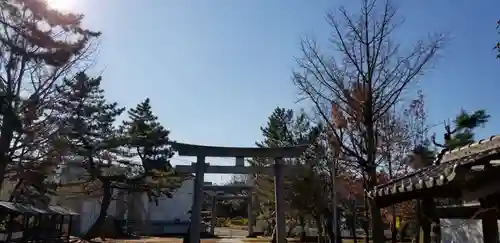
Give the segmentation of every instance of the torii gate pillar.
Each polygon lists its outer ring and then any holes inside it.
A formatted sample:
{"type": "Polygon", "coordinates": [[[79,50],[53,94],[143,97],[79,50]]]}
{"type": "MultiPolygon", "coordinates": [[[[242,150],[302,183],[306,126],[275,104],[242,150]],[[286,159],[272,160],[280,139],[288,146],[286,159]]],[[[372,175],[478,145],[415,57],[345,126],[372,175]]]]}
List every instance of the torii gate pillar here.
{"type": "Polygon", "coordinates": [[[277,243],[286,243],[286,230],[285,215],[284,208],[285,204],[284,197],[284,187],[283,166],[283,162],[281,158],[276,158],[274,166],[275,180],[275,200],[276,226],[276,239],[277,243]]]}
{"type": "Polygon", "coordinates": [[[253,205],[254,201],[253,200],[253,196],[254,195],[250,194],[248,200],[248,223],[248,235],[249,237],[253,237],[254,233],[253,228],[255,220],[254,218],[253,205]]]}
{"type": "Polygon", "coordinates": [[[211,234],[215,234],[215,227],[217,223],[217,195],[213,195],[215,196],[212,196],[212,202],[211,219],[211,226],[210,231],[211,229],[211,234]]]}
{"type": "Polygon", "coordinates": [[[197,156],[197,162],[192,164],[196,169],[196,173],[194,183],[193,203],[191,213],[191,222],[190,233],[189,231],[191,242],[200,242],[201,222],[201,214],[203,199],[203,193],[204,177],[205,171],[208,166],[205,162],[205,156],[197,156]]]}

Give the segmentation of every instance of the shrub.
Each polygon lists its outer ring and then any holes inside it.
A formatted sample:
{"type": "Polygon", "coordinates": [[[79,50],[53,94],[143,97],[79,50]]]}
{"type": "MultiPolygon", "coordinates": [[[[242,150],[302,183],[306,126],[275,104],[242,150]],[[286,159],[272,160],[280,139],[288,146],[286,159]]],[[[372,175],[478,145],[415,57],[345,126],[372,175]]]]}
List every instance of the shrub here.
{"type": "Polygon", "coordinates": [[[231,222],[231,225],[244,226],[248,225],[248,219],[244,218],[239,217],[241,218],[237,219],[233,219],[229,222],[231,222]]]}
{"type": "Polygon", "coordinates": [[[231,221],[225,218],[217,218],[216,226],[217,225],[219,227],[227,227],[231,225],[231,221]]]}

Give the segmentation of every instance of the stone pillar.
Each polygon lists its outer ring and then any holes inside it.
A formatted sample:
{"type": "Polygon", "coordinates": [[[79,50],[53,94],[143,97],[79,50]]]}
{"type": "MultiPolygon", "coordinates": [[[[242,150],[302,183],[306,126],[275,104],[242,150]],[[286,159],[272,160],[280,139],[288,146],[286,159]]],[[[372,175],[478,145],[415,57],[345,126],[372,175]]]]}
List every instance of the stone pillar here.
{"type": "Polygon", "coordinates": [[[196,172],[194,184],[193,203],[191,212],[190,243],[200,243],[201,221],[201,212],[203,200],[203,195],[204,175],[207,164],[205,164],[205,156],[197,156],[197,163],[192,165],[196,168],[196,172]]]}
{"type": "Polygon", "coordinates": [[[254,233],[253,230],[254,219],[253,210],[253,197],[251,193],[250,193],[247,200],[248,200],[248,236],[251,237],[252,237],[254,233]]]}
{"type": "Polygon", "coordinates": [[[211,233],[214,234],[215,234],[215,229],[217,221],[217,211],[216,213],[217,207],[217,196],[216,194],[212,196],[212,201],[211,222],[211,233]]]}
{"type": "Polygon", "coordinates": [[[284,208],[285,204],[284,199],[284,187],[283,166],[283,162],[282,158],[275,158],[274,170],[275,176],[275,202],[276,224],[276,243],[286,243],[286,232],[285,215],[284,208]]]}

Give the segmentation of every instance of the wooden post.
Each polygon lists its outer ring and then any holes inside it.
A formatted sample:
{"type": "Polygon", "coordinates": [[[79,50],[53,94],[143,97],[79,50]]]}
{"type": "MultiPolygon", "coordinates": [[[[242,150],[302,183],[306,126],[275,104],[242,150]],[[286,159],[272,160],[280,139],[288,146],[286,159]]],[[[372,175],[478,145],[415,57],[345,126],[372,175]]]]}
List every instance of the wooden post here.
{"type": "Polygon", "coordinates": [[[419,208],[422,211],[419,215],[419,222],[422,233],[421,242],[426,243],[440,243],[441,239],[439,218],[436,211],[436,206],[433,198],[425,198],[421,200],[421,204],[419,208]]]}
{"type": "Polygon", "coordinates": [[[67,240],[68,243],[70,240],[71,233],[72,229],[72,225],[73,217],[71,214],[69,217],[68,227],[67,240]]]}
{"type": "MultiPolygon", "coordinates": [[[[496,214],[492,213],[486,213],[482,219],[483,241],[485,243],[499,243],[499,230],[497,221],[496,216],[496,214]]],[[[497,203],[498,202],[494,201],[494,197],[487,197],[483,199],[479,199],[480,203],[481,209],[486,210],[493,208],[490,210],[495,210],[494,207],[496,207],[497,203]]]]}

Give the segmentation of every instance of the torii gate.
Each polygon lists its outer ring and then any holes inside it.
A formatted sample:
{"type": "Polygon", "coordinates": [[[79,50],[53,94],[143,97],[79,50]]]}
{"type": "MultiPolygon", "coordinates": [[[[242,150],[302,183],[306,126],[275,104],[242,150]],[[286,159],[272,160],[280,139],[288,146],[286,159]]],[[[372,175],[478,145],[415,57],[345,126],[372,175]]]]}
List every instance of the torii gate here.
{"type": "Polygon", "coordinates": [[[283,158],[299,157],[309,146],[305,145],[290,147],[266,148],[219,147],[217,146],[206,146],[171,142],[171,146],[181,156],[193,156],[197,157],[197,162],[190,165],[180,165],[176,166],[176,171],[187,173],[196,173],[194,185],[194,192],[191,219],[191,226],[190,235],[191,243],[200,243],[202,199],[205,173],[230,174],[270,174],[275,176],[275,200],[276,222],[277,225],[276,234],[277,243],[285,243],[286,237],[285,212],[283,211],[284,201],[284,191],[283,193],[284,181],[283,174],[293,173],[298,167],[283,164],[283,158]],[[253,158],[251,157],[270,158],[274,159],[274,166],[268,167],[248,167],[244,165],[244,158],[253,158]],[[205,162],[206,157],[236,157],[236,164],[233,166],[211,166],[205,162]]]}
{"type": "Polygon", "coordinates": [[[249,237],[253,236],[253,232],[254,216],[252,211],[253,207],[253,191],[252,193],[253,186],[249,185],[205,185],[203,189],[206,192],[210,193],[212,197],[211,220],[211,233],[213,234],[215,233],[214,229],[217,221],[217,202],[220,200],[235,200],[239,199],[247,201],[248,205],[248,235],[249,237]],[[248,195],[226,195],[227,192],[236,192],[241,193],[242,191],[246,191],[248,195]]]}

